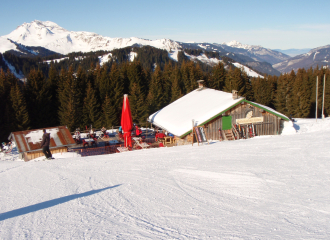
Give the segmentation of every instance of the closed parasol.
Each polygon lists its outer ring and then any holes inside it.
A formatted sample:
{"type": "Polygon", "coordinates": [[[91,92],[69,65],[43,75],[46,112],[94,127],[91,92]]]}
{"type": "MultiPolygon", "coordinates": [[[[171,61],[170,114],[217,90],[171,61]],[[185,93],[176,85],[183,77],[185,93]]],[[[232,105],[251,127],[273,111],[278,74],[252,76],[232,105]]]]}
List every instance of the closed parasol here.
{"type": "Polygon", "coordinates": [[[133,124],[131,112],[129,103],[128,96],[126,93],[124,96],[123,103],[121,120],[121,124],[124,135],[123,134],[125,147],[132,147],[131,131],[133,126],[133,124]]]}

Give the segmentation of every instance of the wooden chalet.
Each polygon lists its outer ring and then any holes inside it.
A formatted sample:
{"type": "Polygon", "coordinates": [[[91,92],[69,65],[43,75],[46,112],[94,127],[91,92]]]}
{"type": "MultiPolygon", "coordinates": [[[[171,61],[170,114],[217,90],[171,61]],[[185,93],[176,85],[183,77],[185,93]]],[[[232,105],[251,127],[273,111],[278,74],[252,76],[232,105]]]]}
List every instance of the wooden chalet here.
{"type": "Polygon", "coordinates": [[[149,116],[148,121],[160,128],[172,133],[177,137],[186,140],[192,138],[192,126],[200,126],[204,127],[207,138],[214,140],[230,140],[251,137],[250,133],[242,136],[242,132],[253,131],[253,136],[272,135],[276,135],[281,134],[285,123],[290,123],[289,118],[273,109],[263,105],[249,101],[242,97],[238,96],[235,90],[231,93],[216,90],[203,87],[203,80],[199,80],[199,88],[191,92],[153,114],[149,116]]]}
{"type": "Polygon", "coordinates": [[[43,129],[46,129],[46,133],[50,133],[50,145],[49,147],[52,154],[57,153],[64,152],[68,152],[68,146],[75,144],[75,142],[66,126],[60,126],[58,127],[53,127],[40,129],[20,131],[11,133],[8,139],[15,142],[18,152],[22,158],[26,161],[32,160],[32,159],[40,157],[44,155],[40,146],[42,139],[43,133],[43,129]]]}

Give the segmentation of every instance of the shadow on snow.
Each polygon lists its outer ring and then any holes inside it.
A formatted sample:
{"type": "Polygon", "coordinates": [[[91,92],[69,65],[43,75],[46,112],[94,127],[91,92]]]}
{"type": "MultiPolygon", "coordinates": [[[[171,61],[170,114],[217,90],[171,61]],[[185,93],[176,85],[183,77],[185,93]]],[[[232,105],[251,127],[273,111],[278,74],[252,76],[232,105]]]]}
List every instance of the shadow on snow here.
{"type": "Polygon", "coordinates": [[[119,187],[121,184],[113,186],[104,188],[96,190],[93,190],[86,192],[78,194],[69,195],[69,196],[62,197],[47,201],[32,205],[14,210],[3,213],[0,213],[0,221],[19,216],[44,209],[48,208],[76,199],[83,197],[89,196],[95,194],[112,188],[119,187]]]}

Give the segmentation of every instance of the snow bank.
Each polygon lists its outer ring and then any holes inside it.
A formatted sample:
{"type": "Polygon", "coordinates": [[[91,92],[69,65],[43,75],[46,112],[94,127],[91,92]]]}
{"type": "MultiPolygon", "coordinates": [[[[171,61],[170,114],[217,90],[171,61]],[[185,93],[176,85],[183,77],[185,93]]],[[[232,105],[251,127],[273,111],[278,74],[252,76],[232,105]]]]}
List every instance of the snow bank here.
{"type": "Polygon", "coordinates": [[[285,121],[283,122],[284,126],[284,127],[281,134],[283,135],[287,135],[296,133],[296,129],[295,129],[292,121],[285,121]]]}

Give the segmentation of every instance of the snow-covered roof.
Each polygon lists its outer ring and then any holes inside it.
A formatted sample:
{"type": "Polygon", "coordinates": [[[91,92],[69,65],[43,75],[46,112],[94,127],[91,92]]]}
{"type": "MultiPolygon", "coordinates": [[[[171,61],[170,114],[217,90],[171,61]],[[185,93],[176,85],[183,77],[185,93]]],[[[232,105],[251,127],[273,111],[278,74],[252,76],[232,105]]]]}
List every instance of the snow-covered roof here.
{"type": "Polygon", "coordinates": [[[201,89],[203,90],[197,89],[180,98],[162,109],[151,115],[150,115],[148,120],[152,123],[172,133],[177,136],[181,136],[188,132],[192,129],[192,120],[194,119],[196,125],[199,125],[236,104],[245,99],[241,97],[234,100],[231,93],[205,88],[201,89]]]}
{"type": "Polygon", "coordinates": [[[245,100],[242,96],[234,100],[231,93],[221,91],[207,88],[203,88],[201,89],[197,89],[191,92],[149,116],[148,121],[159,127],[168,131],[177,136],[182,136],[188,133],[192,128],[192,120],[194,120],[196,126],[201,125],[238,104],[243,101],[244,101],[263,109],[286,120],[290,120],[286,116],[266,106],[245,100]]]}

